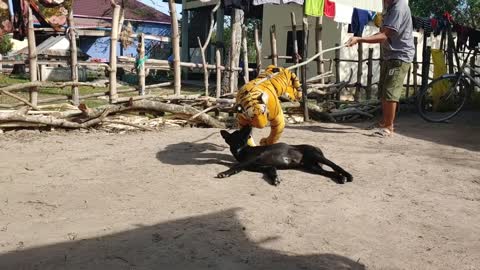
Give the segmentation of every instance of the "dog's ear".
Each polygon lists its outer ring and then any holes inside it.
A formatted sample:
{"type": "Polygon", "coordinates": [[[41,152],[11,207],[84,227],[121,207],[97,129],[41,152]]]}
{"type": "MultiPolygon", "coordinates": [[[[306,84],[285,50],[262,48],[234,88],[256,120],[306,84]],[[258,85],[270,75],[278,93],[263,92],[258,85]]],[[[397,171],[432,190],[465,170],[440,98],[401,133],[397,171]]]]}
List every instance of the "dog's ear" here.
{"type": "Polygon", "coordinates": [[[221,130],[220,132],[222,137],[225,139],[229,138],[230,134],[229,132],[225,130],[221,130]]]}

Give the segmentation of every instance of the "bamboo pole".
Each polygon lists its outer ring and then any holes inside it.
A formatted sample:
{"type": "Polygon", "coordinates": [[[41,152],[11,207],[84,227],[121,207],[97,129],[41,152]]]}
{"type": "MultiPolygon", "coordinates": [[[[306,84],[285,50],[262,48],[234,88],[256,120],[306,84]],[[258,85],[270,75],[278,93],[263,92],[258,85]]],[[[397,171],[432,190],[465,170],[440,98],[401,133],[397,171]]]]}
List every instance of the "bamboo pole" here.
{"type": "Polygon", "coordinates": [[[181,78],[180,55],[180,44],[178,24],[175,2],[174,0],[169,0],[169,8],[171,20],[172,34],[172,42],[174,61],[173,60],[174,78],[174,91],[175,95],[181,95],[181,78]]]}
{"type": "Polygon", "coordinates": [[[241,43],[241,25],[243,24],[244,16],[244,11],[240,9],[234,9],[233,11],[231,39],[231,43],[230,50],[231,48],[230,59],[230,77],[229,75],[230,92],[232,93],[236,91],[238,87],[238,73],[235,72],[235,68],[236,68],[239,62],[241,43]]]}
{"type": "Polygon", "coordinates": [[[254,35],[255,40],[256,58],[256,63],[257,67],[256,68],[257,75],[261,73],[260,72],[262,64],[262,52],[259,37],[259,31],[257,23],[255,26],[255,30],[254,35]]]}
{"type": "MultiPolygon", "coordinates": [[[[322,37],[323,27],[323,16],[321,17],[317,17],[316,22],[316,51],[319,52],[323,50],[323,41],[322,37]]],[[[325,68],[323,60],[323,55],[320,55],[318,59],[317,60],[317,74],[321,74],[325,73],[325,68]]],[[[321,83],[325,83],[324,77],[323,79],[322,77],[321,82],[321,83]]]]}
{"type": "MultiPolygon", "coordinates": [[[[308,29],[308,17],[304,17],[303,20],[303,32],[304,40],[303,61],[308,62],[308,38],[309,34],[308,29]]],[[[304,120],[305,122],[309,121],[308,105],[307,88],[307,83],[303,83],[302,86],[302,93],[303,91],[302,99],[304,115],[304,120]]],[[[307,66],[303,64],[302,69],[302,82],[306,82],[307,78],[307,66]]]]}
{"type": "Polygon", "coordinates": [[[247,34],[247,32],[246,27],[244,24],[242,27],[242,41],[243,55],[243,59],[244,67],[243,65],[244,79],[245,83],[248,83],[249,81],[248,62],[249,64],[248,55],[247,34]]]}
{"type": "Polygon", "coordinates": [[[366,98],[368,100],[372,99],[371,98],[372,90],[373,72],[373,52],[374,52],[373,48],[369,48],[368,55],[368,59],[367,66],[368,70],[367,79],[366,98]]]}
{"type": "Polygon", "coordinates": [[[217,46],[216,51],[216,98],[219,98],[221,95],[221,83],[222,78],[221,63],[221,55],[220,50],[217,46]]]}
{"type": "MultiPolygon", "coordinates": [[[[69,29],[70,44],[71,62],[71,80],[75,83],[79,81],[78,74],[78,53],[76,39],[76,33],[74,24],[73,13],[72,9],[69,13],[68,21],[69,29]]],[[[74,105],[77,106],[79,105],[79,90],[78,86],[74,85],[73,87],[72,85],[72,100],[74,105]]]]}
{"type": "Polygon", "coordinates": [[[111,34],[110,49],[110,62],[109,91],[110,103],[115,103],[118,97],[117,88],[117,82],[116,78],[117,72],[117,48],[118,34],[120,11],[120,6],[112,3],[114,10],[113,9],[112,26],[111,34]]]}
{"type": "Polygon", "coordinates": [[[358,64],[357,74],[356,91],[355,89],[354,99],[355,101],[359,101],[361,92],[361,88],[362,84],[361,84],[363,73],[363,45],[364,44],[360,43],[358,45],[358,59],[357,66],[358,64]]]}
{"type": "Polygon", "coordinates": [[[140,33],[138,37],[139,45],[138,60],[136,68],[138,73],[138,91],[141,96],[145,95],[145,86],[146,82],[145,81],[146,77],[145,48],[145,37],[143,33],[140,33]]]}
{"type": "MultiPolygon", "coordinates": [[[[291,16],[292,32],[293,51],[293,57],[292,55],[295,64],[298,64],[300,60],[299,53],[298,44],[297,33],[297,29],[295,13],[293,12],[291,12],[291,16]]],[[[295,69],[293,73],[298,74],[298,69],[295,69]]]]}
{"type": "MultiPolygon", "coordinates": [[[[35,83],[38,79],[37,68],[38,68],[37,63],[37,57],[36,44],[34,28],[33,21],[33,16],[31,7],[28,7],[28,43],[29,59],[29,63],[30,81],[35,83]]],[[[38,88],[33,86],[30,90],[30,103],[35,106],[37,105],[38,97],[38,88]]]]}
{"type": "Polygon", "coordinates": [[[276,35],[276,29],[275,25],[272,25],[270,29],[270,33],[271,49],[272,64],[275,66],[278,66],[278,56],[277,52],[276,35]]]}

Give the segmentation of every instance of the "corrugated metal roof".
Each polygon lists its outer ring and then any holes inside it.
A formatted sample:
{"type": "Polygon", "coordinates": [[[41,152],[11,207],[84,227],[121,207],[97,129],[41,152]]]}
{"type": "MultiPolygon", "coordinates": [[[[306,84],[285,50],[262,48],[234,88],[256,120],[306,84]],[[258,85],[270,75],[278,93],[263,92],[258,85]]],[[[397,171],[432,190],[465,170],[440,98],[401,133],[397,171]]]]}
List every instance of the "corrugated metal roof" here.
{"type": "MultiPolygon", "coordinates": [[[[140,2],[136,0],[125,0],[125,19],[127,20],[149,22],[155,23],[170,24],[170,16],[159,11],[140,2]]],[[[111,6],[110,1],[102,0],[81,0],[79,1],[74,1],[73,10],[75,17],[100,18],[112,18],[112,10],[111,6]]]]}

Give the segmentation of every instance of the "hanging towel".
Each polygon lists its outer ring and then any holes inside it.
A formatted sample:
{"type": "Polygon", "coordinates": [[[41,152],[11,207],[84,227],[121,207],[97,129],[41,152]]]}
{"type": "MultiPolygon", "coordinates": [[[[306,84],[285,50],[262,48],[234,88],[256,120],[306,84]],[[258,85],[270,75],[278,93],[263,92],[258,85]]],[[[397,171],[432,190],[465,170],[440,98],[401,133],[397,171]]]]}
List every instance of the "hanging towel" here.
{"type": "Polygon", "coordinates": [[[324,0],[306,0],[305,3],[304,8],[305,6],[305,15],[318,17],[323,16],[324,10],[324,0]]]}
{"type": "Polygon", "coordinates": [[[413,28],[418,31],[419,30],[421,29],[424,30],[425,34],[429,35],[432,33],[433,29],[432,30],[431,20],[428,18],[424,18],[412,16],[412,20],[413,28]]]}
{"type": "Polygon", "coordinates": [[[335,3],[335,14],[334,21],[340,23],[350,24],[352,22],[353,8],[352,6],[345,5],[343,4],[335,3]]]}
{"type": "Polygon", "coordinates": [[[282,0],[284,4],[286,4],[295,3],[300,5],[304,5],[304,0],[282,0]]]}
{"type": "Polygon", "coordinates": [[[374,13],[370,11],[354,8],[352,18],[351,24],[350,24],[348,32],[354,34],[354,36],[361,37],[363,34],[364,29],[368,22],[372,20],[374,16],[374,13]]]}
{"type": "Polygon", "coordinates": [[[277,4],[277,5],[281,3],[281,0],[254,0],[253,3],[253,5],[258,6],[256,5],[272,4],[277,4]]]}
{"type": "MultiPolygon", "coordinates": [[[[441,98],[449,88],[449,81],[444,80],[435,84],[432,89],[433,109],[435,111],[446,111],[452,109],[450,104],[446,103],[449,101],[441,101],[441,98]]],[[[439,49],[432,49],[431,51],[434,68],[434,73],[433,78],[435,79],[447,73],[447,67],[445,61],[445,57],[443,51],[439,49]]]]}
{"type": "Polygon", "coordinates": [[[336,13],[335,8],[335,2],[333,2],[330,0],[325,0],[324,9],[324,14],[325,16],[330,18],[334,18],[336,13]]]}
{"type": "Polygon", "coordinates": [[[342,4],[348,6],[361,9],[374,11],[377,12],[382,12],[383,10],[383,0],[331,0],[334,2],[338,5],[338,4],[342,4]]]}

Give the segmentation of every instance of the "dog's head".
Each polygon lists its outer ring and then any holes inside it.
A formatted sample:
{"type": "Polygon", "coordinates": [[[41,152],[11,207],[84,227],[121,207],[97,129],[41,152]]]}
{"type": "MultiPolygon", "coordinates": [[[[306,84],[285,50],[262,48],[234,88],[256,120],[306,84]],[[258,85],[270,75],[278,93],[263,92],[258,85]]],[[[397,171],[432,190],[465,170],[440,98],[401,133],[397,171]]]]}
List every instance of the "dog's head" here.
{"type": "Polygon", "coordinates": [[[225,130],[221,130],[221,134],[227,144],[230,146],[231,150],[239,150],[243,148],[248,145],[247,143],[252,131],[252,127],[248,126],[246,126],[239,130],[237,130],[231,133],[225,130]]]}

